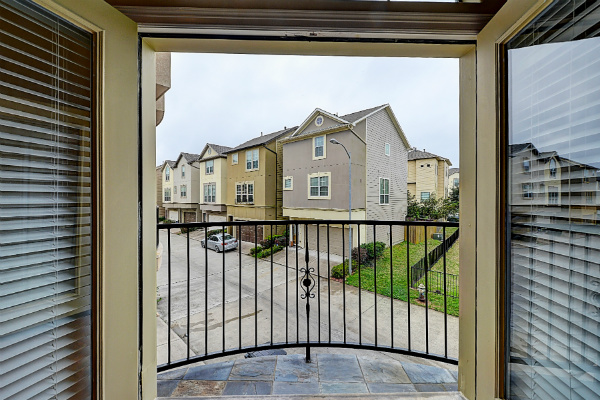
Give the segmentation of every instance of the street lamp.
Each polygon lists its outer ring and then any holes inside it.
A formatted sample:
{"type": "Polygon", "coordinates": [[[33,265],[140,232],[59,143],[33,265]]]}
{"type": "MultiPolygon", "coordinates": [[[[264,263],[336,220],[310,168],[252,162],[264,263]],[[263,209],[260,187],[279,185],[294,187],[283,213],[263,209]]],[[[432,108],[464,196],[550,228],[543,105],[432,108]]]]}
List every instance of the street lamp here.
{"type": "MultiPolygon", "coordinates": [[[[351,186],[351,153],[347,150],[345,146],[337,140],[332,138],[330,141],[333,144],[341,145],[346,152],[349,158],[349,216],[349,221],[351,221],[351,199],[352,195],[351,186]]],[[[348,249],[349,253],[348,262],[349,264],[348,269],[350,276],[352,273],[352,254],[351,256],[352,248],[352,232],[351,225],[349,222],[349,245],[348,249]]]]}

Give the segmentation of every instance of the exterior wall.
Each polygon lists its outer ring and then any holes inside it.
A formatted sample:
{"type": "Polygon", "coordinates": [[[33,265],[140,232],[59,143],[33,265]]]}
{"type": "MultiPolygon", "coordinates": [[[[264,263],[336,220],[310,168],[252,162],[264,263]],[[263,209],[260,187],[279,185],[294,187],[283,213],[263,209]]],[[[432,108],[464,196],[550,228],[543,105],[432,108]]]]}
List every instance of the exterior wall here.
{"type": "Polygon", "coordinates": [[[459,179],[459,183],[460,181],[460,173],[458,172],[456,172],[451,175],[449,175],[448,180],[448,193],[450,194],[452,190],[454,187],[454,179],[459,179]]]}
{"type": "Polygon", "coordinates": [[[316,160],[312,160],[313,144],[312,136],[302,140],[284,143],[283,148],[283,176],[293,176],[293,190],[283,190],[283,209],[303,208],[312,208],[326,210],[348,210],[348,157],[342,146],[329,143],[330,139],[334,138],[344,144],[352,156],[352,210],[366,208],[365,191],[365,171],[366,155],[365,144],[348,131],[326,134],[325,141],[327,147],[326,158],[316,160]],[[309,175],[318,172],[330,172],[330,199],[309,199],[309,175]]]}
{"type": "MultiPolygon", "coordinates": [[[[277,218],[276,201],[276,169],[275,155],[261,146],[245,149],[238,152],[238,165],[232,165],[232,154],[228,154],[227,159],[227,215],[234,220],[273,220],[277,218]],[[236,182],[254,182],[254,204],[236,204],[236,182]],[[246,151],[259,149],[259,169],[254,171],[246,171],[246,151]]],[[[266,145],[270,149],[276,152],[276,140],[266,145]]]]}
{"type": "Polygon", "coordinates": [[[160,217],[164,217],[165,215],[165,210],[163,204],[163,200],[162,177],[162,172],[160,167],[156,167],[156,207],[157,205],[159,211],[158,216],[160,217]]]}
{"type": "Polygon", "coordinates": [[[413,166],[415,173],[415,180],[410,182],[415,182],[415,193],[411,192],[415,197],[418,202],[421,198],[421,192],[429,192],[431,196],[435,194],[436,198],[440,197],[438,193],[438,180],[435,172],[438,168],[438,159],[432,158],[428,159],[413,160],[408,162],[413,166]],[[427,166],[429,163],[430,167],[427,166]]]}
{"type": "MultiPolygon", "coordinates": [[[[366,216],[368,220],[386,221],[391,220],[404,220],[407,212],[407,197],[408,151],[387,112],[384,109],[366,120],[367,145],[366,150],[366,216]],[[389,204],[380,204],[380,187],[379,178],[389,178],[389,204]],[[385,143],[390,143],[390,156],[385,155],[385,143]]],[[[375,240],[384,242],[388,245],[390,244],[389,227],[378,227],[375,236],[375,240]]],[[[399,226],[392,229],[392,243],[397,243],[404,240],[404,228],[399,226]]],[[[369,226],[365,240],[369,242],[373,241],[373,227],[369,226]]]]}
{"type": "Polygon", "coordinates": [[[316,131],[323,131],[330,128],[342,124],[338,121],[336,121],[324,114],[315,113],[315,114],[307,126],[297,134],[299,135],[316,131]],[[322,115],[324,120],[322,126],[316,126],[314,121],[318,115],[322,115]]]}
{"type": "Polygon", "coordinates": [[[227,181],[227,173],[228,169],[227,162],[227,158],[223,157],[214,157],[214,155],[206,156],[199,163],[199,173],[200,177],[199,182],[199,200],[201,212],[206,213],[208,217],[208,221],[222,221],[226,217],[227,181]],[[204,203],[204,184],[214,183],[216,188],[215,203],[204,203]],[[214,166],[212,174],[206,174],[206,162],[212,159],[214,166]]]}
{"type": "Polygon", "coordinates": [[[440,197],[447,198],[448,196],[448,163],[445,161],[438,161],[438,178],[436,195],[439,199],[440,197]]]}
{"type": "Polygon", "coordinates": [[[162,192],[163,206],[167,207],[165,206],[168,204],[173,203],[173,185],[174,187],[173,179],[174,181],[173,174],[173,170],[170,166],[169,168],[170,170],[170,174],[169,181],[166,180],[166,167],[164,167],[162,171],[162,192]],[[171,189],[171,200],[169,201],[164,201],[164,195],[165,189],[171,189]]]}

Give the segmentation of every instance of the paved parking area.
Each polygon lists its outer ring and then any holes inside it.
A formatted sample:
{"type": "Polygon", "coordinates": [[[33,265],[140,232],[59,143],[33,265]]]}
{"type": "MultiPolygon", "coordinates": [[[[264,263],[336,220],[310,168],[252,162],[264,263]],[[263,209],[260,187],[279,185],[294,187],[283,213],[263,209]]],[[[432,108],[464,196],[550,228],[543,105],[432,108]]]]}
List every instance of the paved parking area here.
{"type": "Polygon", "coordinates": [[[295,395],[385,394],[416,393],[444,393],[449,399],[460,395],[457,391],[457,372],[438,367],[348,354],[315,354],[312,363],[306,363],[302,354],[271,356],[235,360],[213,364],[192,366],[166,372],[158,375],[158,398],[169,399],[227,395],[242,396],[295,395]]]}

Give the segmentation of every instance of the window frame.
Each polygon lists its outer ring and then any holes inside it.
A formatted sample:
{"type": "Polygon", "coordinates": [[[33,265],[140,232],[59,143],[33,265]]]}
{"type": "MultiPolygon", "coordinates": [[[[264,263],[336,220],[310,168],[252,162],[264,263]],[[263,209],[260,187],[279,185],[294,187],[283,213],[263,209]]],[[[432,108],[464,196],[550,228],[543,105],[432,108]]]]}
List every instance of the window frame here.
{"type": "Polygon", "coordinates": [[[232,161],[231,165],[237,165],[239,161],[239,153],[235,152],[237,153],[232,153],[232,161]]]}
{"type": "Polygon", "coordinates": [[[289,191],[293,190],[293,176],[287,176],[283,177],[283,190],[289,191]],[[290,180],[290,184],[289,188],[287,187],[286,186],[286,181],[290,180]]]}
{"type": "Polygon", "coordinates": [[[389,178],[379,177],[379,204],[382,205],[389,205],[390,203],[390,180],[389,178]],[[387,193],[382,193],[382,184],[383,182],[387,182],[387,193]],[[383,201],[382,203],[382,198],[385,200],[386,195],[387,197],[387,202],[383,201]]]}
{"type": "Polygon", "coordinates": [[[307,195],[309,200],[327,200],[331,199],[331,172],[316,172],[318,173],[307,174],[307,181],[308,191],[307,195]],[[314,186],[311,186],[311,178],[318,178],[318,186],[314,187],[318,187],[318,195],[315,196],[311,194],[311,188],[314,186]],[[321,178],[325,177],[327,178],[327,195],[321,195],[321,188],[326,186],[321,186],[321,178]]]}
{"type": "Polygon", "coordinates": [[[235,195],[235,204],[254,204],[254,181],[246,181],[244,182],[236,182],[235,185],[236,190],[235,195]],[[243,196],[246,196],[246,201],[243,201],[243,196]]]}
{"type": "Polygon", "coordinates": [[[171,202],[172,200],[171,188],[164,188],[163,195],[163,201],[166,202],[171,202]],[[168,193],[168,197],[167,199],[167,195],[168,193]]]}
{"type": "Polygon", "coordinates": [[[187,198],[187,185],[183,184],[184,185],[180,185],[180,197],[183,198],[187,198]]]}
{"type": "Polygon", "coordinates": [[[325,159],[326,157],[326,135],[320,135],[312,138],[312,159],[314,160],[318,160],[325,159]],[[322,155],[318,156],[316,154],[317,151],[317,139],[321,139],[321,137],[323,141],[322,146],[318,146],[320,148],[322,148],[322,155]]]}
{"type": "Polygon", "coordinates": [[[185,165],[184,163],[181,167],[181,178],[185,178],[185,165]]]}
{"type": "Polygon", "coordinates": [[[254,171],[259,169],[260,168],[259,155],[259,149],[252,149],[246,151],[246,163],[245,167],[246,171],[254,171]],[[247,168],[249,163],[250,163],[251,168],[247,168]],[[250,154],[250,158],[248,157],[250,154]]]}
{"type": "Polygon", "coordinates": [[[170,167],[167,165],[165,168],[165,182],[169,182],[170,180],[170,167]]]}
{"type": "Polygon", "coordinates": [[[211,182],[209,183],[205,183],[203,189],[203,202],[206,203],[216,203],[216,184],[215,182],[211,182]]]}
{"type": "Polygon", "coordinates": [[[205,161],[205,175],[210,175],[214,174],[214,160],[209,160],[205,161]]]}
{"type": "Polygon", "coordinates": [[[390,143],[385,143],[384,154],[389,157],[391,154],[391,147],[390,143]]]}
{"type": "Polygon", "coordinates": [[[431,197],[431,192],[421,192],[420,195],[420,200],[421,202],[425,200],[429,200],[431,197]],[[424,193],[425,194],[427,194],[427,197],[425,198],[423,198],[424,193]]]}

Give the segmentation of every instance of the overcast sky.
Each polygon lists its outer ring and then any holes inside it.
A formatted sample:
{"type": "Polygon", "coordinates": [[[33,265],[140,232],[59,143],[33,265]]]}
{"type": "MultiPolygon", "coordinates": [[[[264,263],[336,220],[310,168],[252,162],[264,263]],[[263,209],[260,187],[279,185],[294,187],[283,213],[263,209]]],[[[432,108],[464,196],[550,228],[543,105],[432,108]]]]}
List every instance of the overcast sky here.
{"type": "Polygon", "coordinates": [[[411,145],[450,159],[454,167],[458,167],[458,98],[458,59],[372,58],[350,57],[185,54],[172,53],[172,87],[166,94],[166,109],[163,121],[157,128],[157,166],[167,159],[176,160],[180,152],[200,153],[207,142],[234,147],[258,135],[301,124],[316,107],[341,115],[389,103],[411,145]]]}

